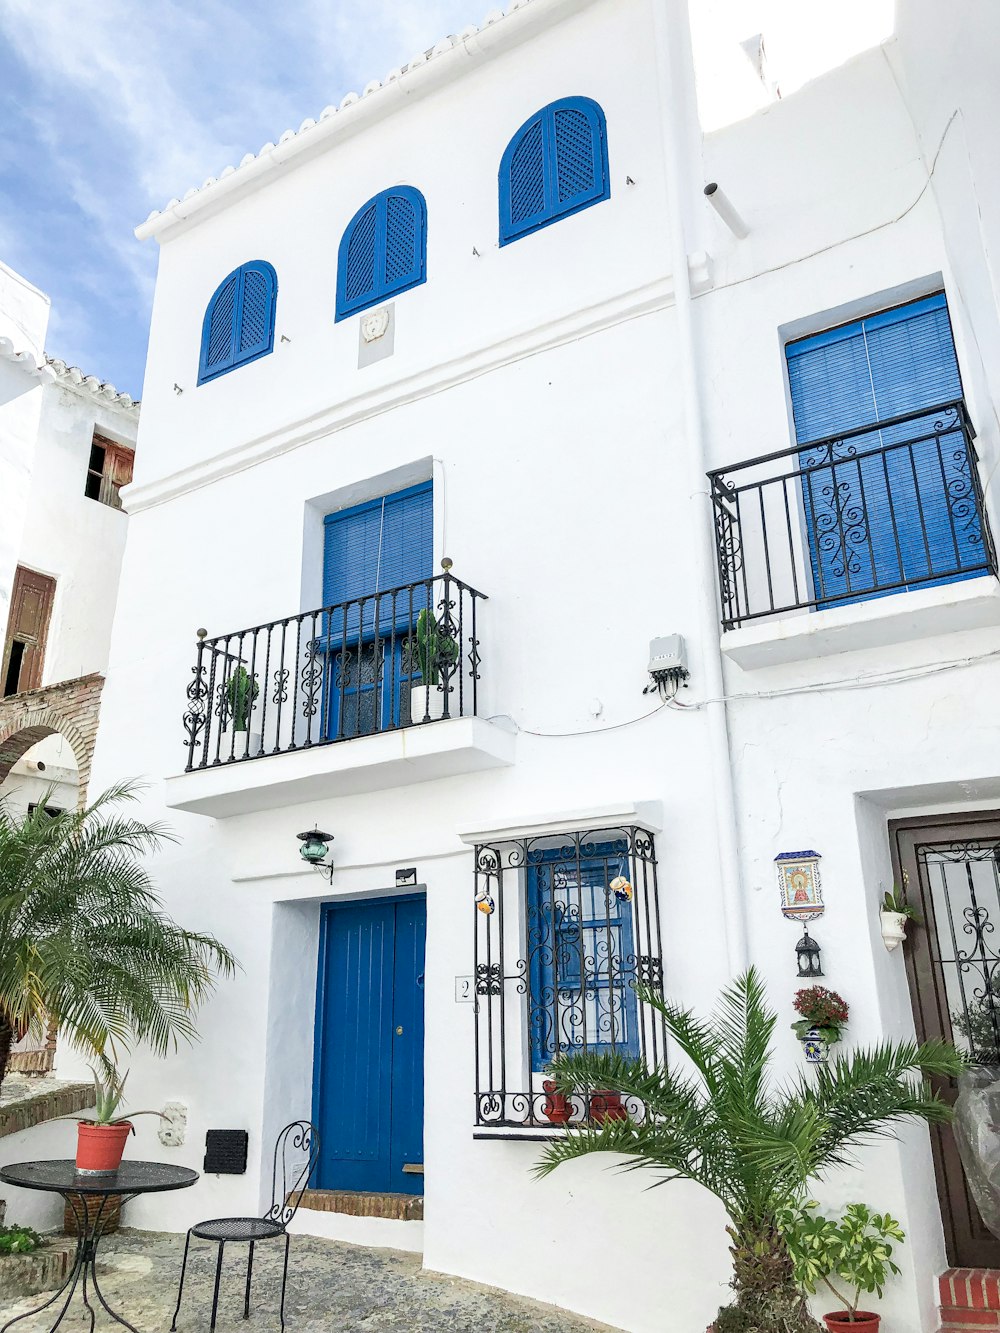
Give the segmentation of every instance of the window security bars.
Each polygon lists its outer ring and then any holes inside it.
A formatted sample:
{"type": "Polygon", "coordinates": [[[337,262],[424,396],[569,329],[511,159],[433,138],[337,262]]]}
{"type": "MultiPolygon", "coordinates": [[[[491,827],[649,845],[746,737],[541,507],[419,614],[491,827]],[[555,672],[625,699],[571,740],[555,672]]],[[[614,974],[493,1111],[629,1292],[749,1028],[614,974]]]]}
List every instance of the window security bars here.
{"type": "Polygon", "coordinates": [[[644,1106],[612,1089],[581,1091],[563,1100],[544,1087],[547,1066],[557,1053],[616,1053],[655,1064],[665,1058],[665,1033],[661,1016],[640,994],[640,987],[662,995],[662,945],[653,836],[642,828],[625,826],[523,838],[476,846],[474,988],[475,996],[476,1128],[530,1130],[605,1118],[644,1117],[644,1106]]]}
{"type": "Polygon", "coordinates": [[[486,597],[446,572],[442,575],[211,639],[200,633],[183,722],[187,738],[187,770],[254,759],[426,723],[477,715],[480,672],[479,605],[486,597]]]}
{"type": "Polygon", "coordinates": [[[916,587],[954,581],[979,574],[996,573],[996,555],[985,512],[974,444],[975,432],[963,400],[957,400],[710,472],[724,629],[731,629],[756,618],[842,605],[916,587]]]}

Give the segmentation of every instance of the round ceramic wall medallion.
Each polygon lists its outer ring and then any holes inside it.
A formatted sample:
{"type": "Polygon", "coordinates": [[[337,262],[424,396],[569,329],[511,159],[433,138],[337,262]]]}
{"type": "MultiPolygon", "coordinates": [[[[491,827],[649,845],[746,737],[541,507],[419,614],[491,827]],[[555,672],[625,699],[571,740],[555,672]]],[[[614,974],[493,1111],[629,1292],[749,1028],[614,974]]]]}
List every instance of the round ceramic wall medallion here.
{"type": "Polygon", "coordinates": [[[386,307],[368,314],[363,317],[361,328],[364,340],[368,343],[376,341],[385,335],[389,322],[389,311],[386,307]]]}

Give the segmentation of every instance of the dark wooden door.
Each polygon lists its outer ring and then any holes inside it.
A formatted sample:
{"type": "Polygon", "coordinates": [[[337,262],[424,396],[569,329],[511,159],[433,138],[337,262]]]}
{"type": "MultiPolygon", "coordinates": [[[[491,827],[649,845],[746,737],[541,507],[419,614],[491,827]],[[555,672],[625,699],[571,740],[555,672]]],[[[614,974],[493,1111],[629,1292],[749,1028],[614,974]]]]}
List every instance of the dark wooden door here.
{"type": "Polygon", "coordinates": [[[3,696],[7,696],[39,687],[41,683],[45,648],[55,590],[55,579],[18,566],[14,579],[2,665],[3,696]]]}
{"type": "MultiPolygon", "coordinates": [[[[920,911],[924,927],[909,927],[905,946],[908,979],[918,1037],[952,1039],[978,1063],[1000,1064],[1000,932],[995,931],[1000,918],[1000,812],[977,812],[966,815],[894,821],[890,826],[896,881],[905,885],[910,903],[920,911]]],[[[1000,1268],[1000,1242],[985,1226],[969,1190],[954,1137],[949,1127],[931,1128],[937,1182],[949,1262],[956,1267],[1000,1268]]],[[[957,1097],[955,1082],[943,1079],[938,1086],[942,1096],[952,1104],[957,1097]]]]}

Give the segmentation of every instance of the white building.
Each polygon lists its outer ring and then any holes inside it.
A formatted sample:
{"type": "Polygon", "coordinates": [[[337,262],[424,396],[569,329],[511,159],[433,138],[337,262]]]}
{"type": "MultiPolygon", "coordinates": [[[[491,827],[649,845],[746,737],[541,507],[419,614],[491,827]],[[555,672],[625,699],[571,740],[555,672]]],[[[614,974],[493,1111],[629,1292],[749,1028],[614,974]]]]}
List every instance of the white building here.
{"type": "MultiPolygon", "coordinates": [[[[161,244],[128,543],[94,781],[149,774],[148,815],[169,817],[182,839],[158,860],[157,881],[178,920],[219,933],[245,968],[203,1013],[201,1045],[165,1063],[135,1060],[132,1093],[145,1106],[178,1099],[190,1108],[184,1160],[199,1167],[207,1128],[248,1129],[249,1167],[132,1213],[158,1227],[261,1206],[279,1126],[312,1114],[323,1136],[317,1197],[296,1225],[349,1240],[422,1249],[426,1265],[547,1300],[638,1333],[702,1329],[727,1296],[728,1256],[720,1208],[684,1183],[649,1192],[590,1158],[538,1184],[529,1174],[549,1126],[540,1072],[558,1039],[658,1052],[659,1033],[630,990],[637,973],[698,1008],[751,960],[790,1024],[800,927],[780,915],[774,858],[803,847],[821,853],[826,914],[812,925],[828,982],[851,1002],[851,1042],[935,1032],[996,962],[984,925],[997,915],[994,848],[1000,843],[1000,600],[992,539],[1000,349],[993,257],[1000,235],[995,129],[1000,21],[985,0],[954,8],[907,0],[891,41],[725,130],[699,134],[681,4],[664,0],[531,0],[440,45],[151,217],[137,232],[161,244]],[[903,871],[930,924],[892,955],[880,939],[878,901],[903,871]],[[646,693],[650,639],[682,635],[690,677],[673,705],[646,693]],[[297,836],[314,827],[332,835],[333,878],[300,862],[297,836]],[[352,1190],[384,1195],[384,1218],[350,1216],[352,1190]],[[951,923],[983,952],[964,972],[952,960],[951,923]],[[449,689],[412,689],[428,649],[449,689]],[[635,891],[623,904],[608,888],[621,875],[635,891]]],[[[936,1278],[948,1265],[1000,1267],[999,1248],[973,1216],[954,1153],[914,1127],[825,1188],[824,1199],[863,1199],[900,1217],[910,1239],[883,1305],[888,1333],[938,1328],[936,1278]]],[[[782,1025],[785,1069],[803,1057],[782,1025]]],[[[163,1152],[144,1128],[137,1151],[163,1152]]]]}
{"type": "MultiPolygon", "coordinates": [[[[5,628],[0,665],[0,794],[12,810],[25,810],[44,800],[51,809],[73,808],[85,793],[125,543],[126,521],[118,492],[131,478],[139,405],[112,386],[44,354],[50,299],[6,266],[0,265],[0,493],[3,497],[3,521],[0,525],[0,622],[5,628]]],[[[51,1055],[38,1053],[28,1063],[48,1063],[51,1055]]]]}

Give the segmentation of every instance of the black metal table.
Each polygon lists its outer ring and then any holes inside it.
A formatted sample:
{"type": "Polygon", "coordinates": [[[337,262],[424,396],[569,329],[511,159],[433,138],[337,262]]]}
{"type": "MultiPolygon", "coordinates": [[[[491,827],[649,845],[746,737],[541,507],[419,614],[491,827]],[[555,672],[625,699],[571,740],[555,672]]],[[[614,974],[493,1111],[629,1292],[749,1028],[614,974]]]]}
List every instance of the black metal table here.
{"type": "Polygon", "coordinates": [[[83,1304],[90,1316],[90,1333],[95,1328],[95,1312],[88,1297],[88,1282],[107,1314],[120,1325],[134,1333],[140,1332],[109,1306],[99,1286],[96,1273],[96,1255],[106,1219],[105,1212],[110,1196],[120,1196],[123,1203],[139,1195],[188,1188],[199,1179],[198,1173],[191,1169],[153,1162],[125,1161],[115,1173],[96,1175],[78,1173],[73,1160],[51,1160],[13,1164],[0,1170],[0,1181],[25,1189],[57,1193],[63,1196],[72,1208],[77,1224],[77,1246],[73,1266],[62,1287],[42,1305],[10,1320],[0,1328],[0,1333],[5,1333],[20,1321],[36,1315],[65,1298],[55,1322],[48,1333],[53,1333],[63,1322],[78,1286],[81,1290],[83,1304]],[[86,1202],[94,1196],[103,1200],[92,1218],[86,1202]]]}

